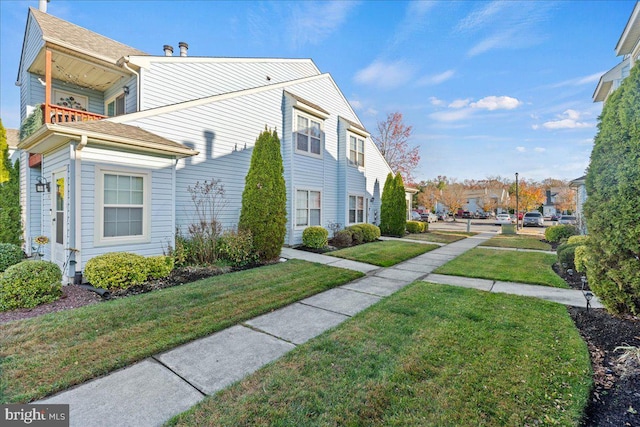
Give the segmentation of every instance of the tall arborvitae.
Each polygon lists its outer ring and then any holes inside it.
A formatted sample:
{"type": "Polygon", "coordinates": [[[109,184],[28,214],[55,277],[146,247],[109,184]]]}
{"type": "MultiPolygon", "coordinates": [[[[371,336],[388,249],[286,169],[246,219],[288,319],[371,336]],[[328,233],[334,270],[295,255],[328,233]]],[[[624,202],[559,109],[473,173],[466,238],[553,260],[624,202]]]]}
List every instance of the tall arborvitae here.
{"type": "Polygon", "coordinates": [[[394,195],[393,209],[392,234],[399,236],[404,236],[406,228],[407,208],[406,199],[406,195],[402,177],[400,173],[396,173],[394,180],[394,185],[393,189],[394,195]]]}
{"type": "Polygon", "coordinates": [[[284,170],[279,139],[275,130],[271,132],[265,128],[256,141],[253,151],[249,170],[245,180],[245,186],[242,197],[242,206],[239,225],[239,229],[248,230],[252,232],[254,248],[260,260],[266,261],[278,258],[283,244],[286,231],[286,189],[284,177],[284,170]]]}
{"type": "Polygon", "coordinates": [[[392,210],[393,190],[394,183],[394,179],[392,173],[389,173],[386,178],[383,189],[381,197],[380,228],[381,234],[386,235],[391,235],[392,210]]]}
{"type": "Polygon", "coordinates": [[[600,118],[586,178],[587,198],[584,208],[589,236],[588,245],[587,275],[589,284],[608,310],[618,313],[640,313],[640,203],[640,67],[634,67],[618,89],[608,97],[600,118]]]}
{"type": "Polygon", "coordinates": [[[6,131],[0,118],[0,147],[2,147],[2,172],[6,172],[6,180],[0,180],[0,243],[10,243],[18,245],[22,244],[22,236],[21,213],[19,186],[19,163],[12,164],[8,155],[8,146],[6,138],[6,131]]]}

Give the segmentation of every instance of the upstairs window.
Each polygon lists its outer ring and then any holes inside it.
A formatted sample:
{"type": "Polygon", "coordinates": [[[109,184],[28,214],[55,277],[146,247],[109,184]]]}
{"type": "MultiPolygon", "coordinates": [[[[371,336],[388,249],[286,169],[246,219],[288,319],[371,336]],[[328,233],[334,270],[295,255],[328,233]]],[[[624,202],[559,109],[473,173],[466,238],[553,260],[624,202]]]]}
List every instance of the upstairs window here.
{"type": "Polygon", "coordinates": [[[364,167],[364,138],[357,136],[349,135],[349,164],[355,166],[364,167]]]}
{"type": "Polygon", "coordinates": [[[321,157],[322,153],[322,122],[318,119],[311,117],[313,116],[304,115],[300,112],[296,112],[296,131],[295,136],[296,152],[310,155],[318,157],[321,157]]]}
{"type": "Polygon", "coordinates": [[[125,94],[123,93],[111,99],[106,103],[105,111],[107,116],[112,117],[121,115],[125,113],[125,94]]]}

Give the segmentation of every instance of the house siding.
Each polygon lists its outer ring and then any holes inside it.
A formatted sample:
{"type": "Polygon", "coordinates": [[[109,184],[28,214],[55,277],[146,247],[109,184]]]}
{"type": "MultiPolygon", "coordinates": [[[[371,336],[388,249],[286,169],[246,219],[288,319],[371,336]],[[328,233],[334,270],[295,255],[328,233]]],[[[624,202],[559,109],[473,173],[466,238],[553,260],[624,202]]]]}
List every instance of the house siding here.
{"type": "Polygon", "coordinates": [[[21,67],[19,71],[19,78],[21,82],[21,93],[20,116],[22,122],[28,115],[28,106],[34,107],[32,90],[42,89],[42,101],[44,98],[44,91],[43,87],[37,79],[30,78],[27,68],[35,59],[39,51],[44,45],[42,38],[42,31],[30,14],[28,16],[27,28],[25,32],[25,41],[23,46],[21,67]]]}
{"type": "Polygon", "coordinates": [[[81,210],[82,214],[81,223],[81,250],[78,269],[83,269],[87,261],[93,257],[108,252],[126,251],[133,252],[144,256],[163,255],[168,247],[174,245],[175,216],[172,208],[174,196],[173,181],[173,170],[175,162],[173,159],[105,149],[88,146],[82,150],[81,173],[81,210]],[[149,172],[151,177],[151,208],[150,241],[143,243],[107,245],[95,244],[95,232],[97,213],[96,187],[97,183],[96,168],[98,166],[120,168],[127,170],[149,172]]]}
{"type": "Polygon", "coordinates": [[[49,212],[50,215],[42,214],[42,234],[48,237],[51,242],[44,247],[44,259],[51,260],[51,247],[53,243],[53,222],[52,201],[56,193],[56,184],[54,178],[54,173],[64,171],[65,185],[65,195],[64,200],[67,214],[65,219],[66,223],[64,227],[65,233],[63,237],[65,243],[68,244],[69,240],[69,233],[71,225],[71,219],[69,191],[69,186],[67,185],[70,181],[69,170],[70,159],[68,146],[64,146],[56,151],[43,155],[42,164],[42,176],[46,178],[50,184],[50,190],[40,194],[42,195],[42,212],[49,212]]]}
{"type": "Polygon", "coordinates": [[[252,62],[231,59],[226,62],[215,60],[208,62],[193,62],[185,57],[173,62],[152,61],[150,67],[142,70],[143,78],[141,110],[153,108],[230,92],[303,78],[319,74],[314,64],[309,60],[283,60],[279,62],[256,60],[252,62]]]}

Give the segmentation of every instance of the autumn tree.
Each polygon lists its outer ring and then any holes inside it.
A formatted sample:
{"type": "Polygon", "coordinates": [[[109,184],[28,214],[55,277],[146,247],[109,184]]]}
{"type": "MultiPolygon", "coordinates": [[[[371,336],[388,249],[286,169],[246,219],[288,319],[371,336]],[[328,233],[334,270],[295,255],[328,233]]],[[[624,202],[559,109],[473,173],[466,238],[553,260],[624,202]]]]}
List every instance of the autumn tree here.
{"type": "Polygon", "coordinates": [[[446,205],[450,212],[455,212],[463,207],[466,202],[466,198],[464,185],[460,183],[455,182],[451,182],[446,185],[442,191],[441,199],[443,204],[446,205]]]}
{"type": "Polygon", "coordinates": [[[395,112],[388,114],[386,120],[377,123],[377,134],[371,136],[374,142],[393,171],[401,174],[406,182],[414,182],[413,172],[419,163],[420,159],[419,150],[417,146],[409,147],[408,141],[412,134],[413,128],[404,124],[402,113],[395,112]]]}
{"type": "Polygon", "coordinates": [[[518,188],[517,199],[516,197],[515,182],[511,185],[509,192],[511,196],[511,206],[515,209],[517,204],[520,211],[529,211],[538,209],[544,202],[545,196],[542,186],[533,181],[528,181],[522,178],[518,183],[518,188]]]}

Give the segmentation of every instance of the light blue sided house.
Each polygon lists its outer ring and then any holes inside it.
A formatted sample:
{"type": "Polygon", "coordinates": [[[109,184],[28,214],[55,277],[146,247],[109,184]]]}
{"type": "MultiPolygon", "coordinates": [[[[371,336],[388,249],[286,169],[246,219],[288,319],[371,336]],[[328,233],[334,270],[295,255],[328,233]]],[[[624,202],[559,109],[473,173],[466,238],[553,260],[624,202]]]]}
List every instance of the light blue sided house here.
{"type": "Polygon", "coordinates": [[[174,241],[176,227],[184,229],[194,220],[193,203],[187,189],[199,181],[218,179],[224,184],[226,207],[219,217],[225,228],[236,227],[239,218],[242,193],[255,139],[265,127],[276,129],[281,140],[287,193],[287,245],[299,245],[304,228],[311,225],[378,223],[382,185],[390,169],[331,76],[320,72],[311,59],[218,58],[188,56],[187,43],[179,43],[180,54],[173,57],[173,47],[164,45],[164,53],[155,57],[45,13],[47,1],[41,1],[40,9],[29,9],[17,82],[21,89],[21,115],[23,122],[37,108],[42,108],[45,124],[18,144],[21,155],[21,191],[26,249],[30,253],[32,240],[42,234],[51,240],[44,248],[44,258],[59,263],[67,282],[95,255],[113,251],[130,251],[145,255],[162,254],[174,241]]]}

